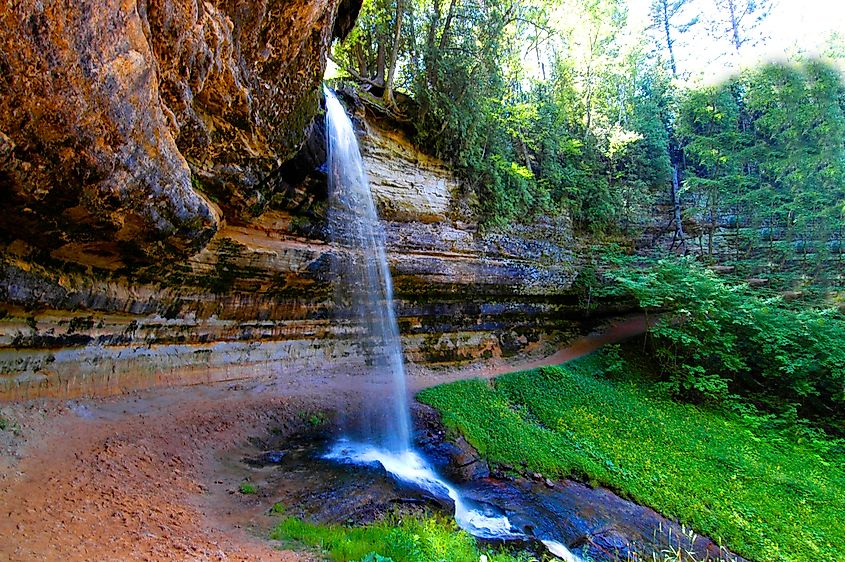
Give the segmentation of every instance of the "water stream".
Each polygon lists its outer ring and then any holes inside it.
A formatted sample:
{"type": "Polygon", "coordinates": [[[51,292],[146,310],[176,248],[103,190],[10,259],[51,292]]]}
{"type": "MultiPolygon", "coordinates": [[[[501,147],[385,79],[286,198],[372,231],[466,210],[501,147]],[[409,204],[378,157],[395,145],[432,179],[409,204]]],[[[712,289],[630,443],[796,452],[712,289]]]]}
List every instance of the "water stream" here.
{"type": "MultiPolygon", "coordinates": [[[[392,284],[384,247],[384,233],[379,221],[352,123],[336,96],[326,87],[326,125],[328,149],[329,203],[329,236],[337,250],[333,262],[333,277],[336,281],[335,296],[339,319],[346,324],[358,343],[370,378],[380,383],[382,391],[370,397],[362,406],[365,410],[348,429],[349,438],[335,442],[324,458],[339,462],[363,465],[381,465],[393,478],[426,491],[435,497],[450,499],[454,504],[456,522],[475,537],[508,540],[526,536],[513,527],[505,515],[495,513],[481,505],[471,505],[454,486],[442,479],[422,456],[412,448],[410,414],[401,345],[393,304],[392,284]]],[[[561,544],[549,539],[540,539],[550,552],[569,562],[579,560],[561,544]]]]}
{"type": "Polygon", "coordinates": [[[329,219],[329,237],[337,249],[332,263],[337,314],[352,330],[364,358],[368,378],[384,383],[385,389],[363,405],[368,411],[358,418],[357,426],[349,429],[354,437],[395,453],[410,449],[410,419],[401,344],[393,306],[392,284],[384,249],[384,237],[366,175],[359,147],[352,124],[339,100],[326,87],[326,125],[328,149],[329,219]]]}

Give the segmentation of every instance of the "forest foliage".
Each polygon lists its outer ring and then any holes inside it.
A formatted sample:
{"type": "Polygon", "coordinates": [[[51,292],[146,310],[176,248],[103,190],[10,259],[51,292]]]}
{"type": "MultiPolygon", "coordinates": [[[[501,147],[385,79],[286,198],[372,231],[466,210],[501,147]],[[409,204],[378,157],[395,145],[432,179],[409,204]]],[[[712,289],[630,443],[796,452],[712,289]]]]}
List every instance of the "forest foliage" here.
{"type": "Polygon", "coordinates": [[[539,213],[571,213],[580,227],[595,232],[611,230],[634,221],[653,191],[666,187],[670,174],[667,125],[670,83],[658,66],[646,60],[644,45],[622,46],[619,39],[626,17],[623,2],[570,2],[564,7],[538,2],[504,2],[389,0],[368,1],[349,40],[335,47],[335,57],[342,67],[381,90],[401,90],[413,97],[418,107],[412,116],[418,144],[451,161],[462,176],[486,223],[498,224],[531,217],[539,213]],[[391,51],[398,52],[394,84],[387,86],[391,51]],[[564,22],[555,17],[562,9],[569,14],[564,22]],[[401,34],[394,33],[401,12],[401,34]]]}
{"type": "MultiPolygon", "coordinates": [[[[335,46],[334,58],[400,113],[393,92],[402,92],[414,99],[411,116],[418,143],[453,163],[486,225],[532,220],[537,214],[566,215],[592,242],[609,240],[663,254],[665,259],[647,268],[619,264],[609,276],[645,309],[669,314],[651,327],[648,351],[657,358],[660,375],[678,397],[697,401],[748,398],[745,403],[794,419],[812,419],[840,429],[845,401],[845,319],[835,308],[845,310],[845,89],[841,69],[845,48],[829,48],[826,60],[795,54],[790,61],[740,68],[718,84],[693,80],[685,73],[677,44],[692,29],[704,27],[723,46],[725,61],[763,39],[755,31],[776,5],[766,0],[719,0],[710,3],[709,17],[695,10],[700,0],[651,0],[647,32],[634,37],[628,23],[628,3],[622,0],[368,0],[349,40],[335,46]]],[[[598,300],[603,289],[585,281],[598,300]]]]}
{"type": "Polygon", "coordinates": [[[708,240],[701,253],[712,257],[714,253],[714,234],[720,226],[728,227],[732,239],[728,257],[738,265],[755,258],[767,265],[761,271],[768,274],[778,271],[792,259],[806,277],[821,281],[826,279],[825,270],[838,270],[840,277],[845,263],[845,120],[845,88],[838,70],[818,61],[807,61],[799,65],[770,65],[747,72],[721,85],[686,92],[680,100],[677,133],[684,151],[688,213],[699,218],[708,240]]]}
{"type": "Polygon", "coordinates": [[[734,252],[745,255],[760,250],[769,261],[784,259],[784,253],[819,254],[818,263],[843,252],[843,182],[845,174],[845,90],[838,69],[825,61],[804,58],[745,71],[722,84],[705,86],[683,79],[676,54],[678,38],[692,27],[705,24],[724,41],[725,51],[738,52],[754,41],[754,29],[773,7],[771,2],[739,0],[717,1],[713,21],[704,22],[687,6],[695,0],[652,0],[649,32],[635,38],[628,27],[627,3],[621,0],[545,0],[488,2],[484,0],[367,0],[351,37],[335,46],[334,57],[342,68],[383,94],[388,105],[395,107],[394,92],[402,91],[416,100],[415,114],[407,116],[415,127],[418,144],[451,161],[462,175],[484,221],[491,225],[529,219],[538,213],[571,215],[577,227],[592,234],[637,231],[653,212],[655,202],[667,200],[683,209],[675,227],[684,247],[683,221],[691,225],[689,236],[708,239],[704,253],[714,256],[713,234],[718,227],[737,225],[734,252]]]}
{"type": "Polygon", "coordinates": [[[845,327],[841,312],[845,295],[845,83],[837,63],[845,61],[845,49],[832,37],[826,60],[794,54],[791,60],[735,70],[720,84],[689,80],[677,44],[691,29],[703,27],[722,45],[726,61],[763,39],[756,30],[777,5],[767,0],[715,0],[708,15],[695,11],[700,0],[651,0],[647,32],[635,36],[628,24],[628,3],[622,0],[367,0],[352,35],[334,48],[334,59],[399,113],[409,109],[418,144],[453,162],[484,223],[491,226],[531,220],[538,214],[565,215],[592,240],[617,240],[627,245],[668,250],[667,257],[650,269],[619,267],[610,276],[646,309],[669,313],[651,329],[650,350],[658,360],[661,374],[677,396],[695,400],[722,400],[753,394],[756,405],[794,417],[833,421],[845,405],[845,327]],[[400,111],[395,98],[400,91],[415,101],[400,111]],[[722,279],[699,264],[718,264],[722,279]]]}
{"type": "Polygon", "coordinates": [[[845,435],[845,333],[845,317],[837,309],[788,306],[780,296],[761,294],[743,283],[729,283],[691,259],[661,259],[645,269],[620,260],[609,274],[623,290],[634,296],[643,310],[654,313],[646,342],[651,355],[656,359],[660,378],[673,395],[690,401],[729,404],[741,411],[766,412],[797,423],[813,422],[845,435]]]}

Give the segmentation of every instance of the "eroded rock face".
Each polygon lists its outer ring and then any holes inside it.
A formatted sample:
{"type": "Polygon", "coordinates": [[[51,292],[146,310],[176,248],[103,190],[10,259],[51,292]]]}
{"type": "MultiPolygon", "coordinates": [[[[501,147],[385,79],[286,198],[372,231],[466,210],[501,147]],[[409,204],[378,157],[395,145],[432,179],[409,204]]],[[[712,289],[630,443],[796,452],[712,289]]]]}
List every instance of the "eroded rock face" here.
{"type": "MultiPolygon", "coordinates": [[[[0,9],[0,192],[5,212],[0,215],[0,398],[105,394],[152,386],[229,379],[286,369],[314,369],[358,361],[354,329],[334,320],[330,262],[336,249],[325,242],[325,139],[317,113],[328,44],[352,28],[361,0],[19,0],[0,9]]],[[[566,220],[480,234],[457,181],[446,165],[414,148],[400,126],[368,114],[360,103],[355,110],[367,167],[386,232],[388,260],[394,275],[396,303],[407,360],[421,363],[448,364],[513,355],[576,332],[577,299],[568,292],[578,269],[566,220]]]]}
{"type": "Polygon", "coordinates": [[[236,215],[260,207],[270,189],[264,178],[297,149],[318,106],[318,86],[325,68],[326,53],[331,37],[346,34],[360,5],[356,0],[261,0],[253,2],[230,0],[24,0],[3,5],[0,16],[0,193],[6,207],[0,219],[0,235],[9,241],[20,239],[46,253],[58,253],[58,258],[84,262],[95,257],[127,262],[196,251],[210,239],[221,223],[221,210],[209,200],[209,193],[236,215]]]}
{"type": "MultiPolygon", "coordinates": [[[[166,261],[122,272],[109,256],[90,257],[83,268],[69,258],[61,267],[39,259],[38,249],[21,241],[8,245],[0,261],[0,398],[105,394],[152,386],[225,380],[303,370],[319,372],[327,368],[353,366],[360,360],[354,332],[334,317],[331,260],[336,249],[325,241],[325,176],[314,170],[325,157],[318,125],[298,158],[285,164],[272,176],[279,187],[270,210],[257,217],[220,225],[210,243],[184,261],[166,261]]],[[[412,364],[445,365],[508,357],[576,336],[583,311],[571,286],[580,267],[570,226],[564,219],[481,233],[466,210],[457,181],[445,165],[416,151],[402,132],[358,115],[374,195],[380,202],[405,356],[412,364]]]]}
{"type": "Polygon", "coordinates": [[[367,124],[365,133],[362,137],[362,154],[380,216],[405,221],[413,220],[428,223],[445,222],[455,214],[453,207],[459,193],[460,185],[452,173],[442,162],[423,153],[412,146],[401,131],[393,130],[382,122],[373,120],[367,124]]]}

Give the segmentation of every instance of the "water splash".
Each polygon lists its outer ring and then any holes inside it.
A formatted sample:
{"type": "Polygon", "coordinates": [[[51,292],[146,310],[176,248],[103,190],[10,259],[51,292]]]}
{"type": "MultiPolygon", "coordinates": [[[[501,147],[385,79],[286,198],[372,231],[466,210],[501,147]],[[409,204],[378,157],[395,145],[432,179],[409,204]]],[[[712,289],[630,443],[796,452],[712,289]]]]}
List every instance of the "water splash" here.
{"type": "Polygon", "coordinates": [[[339,315],[350,324],[359,346],[370,379],[376,381],[377,392],[361,405],[366,411],[360,416],[355,431],[358,437],[393,452],[410,450],[410,419],[403,361],[397,322],[393,308],[392,284],[384,248],[384,234],[379,221],[352,124],[342,105],[331,91],[326,87],[326,125],[328,148],[329,220],[329,236],[336,250],[333,261],[333,277],[336,281],[335,300],[339,315]]]}
{"type": "Polygon", "coordinates": [[[564,545],[556,541],[548,539],[542,539],[541,542],[547,549],[549,553],[559,558],[565,562],[582,562],[582,559],[575,555],[564,545]]]}
{"type": "Polygon", "coordinates": [[[341,440],[333,446],[325,456],[327,459],[361,465],[380,465],[396,479],[426,491],[436,498],[450,498],[455,504],[455,518],[460,527],[477,537],[503,539],[522,537],[521,533],[515,532],[506,516],[502,515],[489,515],[468,505],[455,488],[439,477],[423,458],[416,451],[408,450],[396,453],[377,448],[371,445],[341,440]]]}

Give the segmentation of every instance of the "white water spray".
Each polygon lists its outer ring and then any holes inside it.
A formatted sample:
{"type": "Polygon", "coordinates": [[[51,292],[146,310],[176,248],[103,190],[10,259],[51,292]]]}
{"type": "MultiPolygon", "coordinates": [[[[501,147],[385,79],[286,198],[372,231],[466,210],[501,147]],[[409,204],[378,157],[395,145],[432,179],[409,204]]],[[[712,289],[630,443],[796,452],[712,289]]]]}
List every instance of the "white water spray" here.
{"type": "Polygon", "coordinates": [[[364,444],[351,442],[342,440],[334,445],[325,458],[343,462],[365,465],[379,464],[396,479],[413,485],[428,492],[436,498],[450,498],[455,504],[455,518],[460,527],[477,537],[505,539],[518,537],[522,535],[514,532],[507,516],[491,516],[469,507],[456,489],[440,478],[419,454],[412,450],[395,453],[364,444]]]}
{"type": "MultiPolygon", "coordinates": [[[[342,317],[350,323],[359,342],[371,377],[382,382],[388,390],[380,395],[367,397],[363,419],[369,422],[366,430],[359,428],[357,436],[370,442],[364,443],[340,440],[324,458],[361,465],[379,464],[396,479],[425,490],[437,498],[450,498],[455,504],[455,518],[460,527],[476,537],[503,539],[521,538],[523,534],[515,530],[505,515],[489,515],[468,505],[456,488],[445,482],[411,446],[410,421],[404,366],[397,322],[393,308],[392,283],[384,249],[384,234],[380,225],[352,124],[339,100],[326,88],[326,125],[328,146],[329,200],[329,235],[338,251],[333,264],[336,283],[336,301],[342,317]]],[[[569,562],[579,562],[561,543],[543,540],[549,551],[569,562]]]]}

